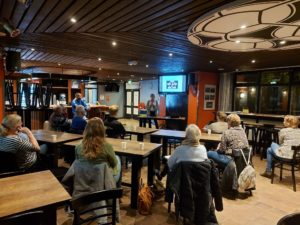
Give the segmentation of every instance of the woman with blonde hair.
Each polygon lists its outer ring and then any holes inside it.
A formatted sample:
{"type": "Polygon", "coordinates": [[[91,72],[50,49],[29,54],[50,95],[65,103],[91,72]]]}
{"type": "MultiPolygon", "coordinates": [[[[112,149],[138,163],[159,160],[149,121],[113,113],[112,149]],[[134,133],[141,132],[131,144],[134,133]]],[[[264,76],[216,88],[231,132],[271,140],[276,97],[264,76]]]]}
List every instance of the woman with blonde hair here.
{"type": "MultiPolygon", "coordinates": [[[[16,163],[20,169],[28,169],[33,167],[38,161],[37,152],[40,152],[40,147],[37,141],[30,130],[26,127],[22,127],[22,121],[20,116],[16,114],[10,114],[5,116],[0,126],[0,151],[13,153],[16,157],[16,163]]],[[[44,147],[42,153],[46,153],[46,147],[44,147]]]]}
{"type": "Polygon", "coordinates": [[[103,122],[100,118],[95,117],[88,120],[87,124],[83,133],[83,139],[81,143],[75,147],[76,157],[79,161],[83,161],[95,164],[107,163],[112,170],[116,182],[118,182],[120,178],[120,171],[121,169],[119,161],[114,152],[112,145],[106,142],[105,135],[105,130],[103,122]]]}
{"type": "Polygon", "coordinates": [[[215,151],[210,151],[207,153],[209,158],[213,160],[219,165],[225,167],[229,163],[231,159],[228,155],[231,155],[234,149],[235,150],[249,148],[249,145],[247,137],[243,128],[240,126],[241,122],[240,117],[236,114],[230,114],[227,118],[228,127],[229,129],[227,130],[222,134],[221,141],[217,150],[215,151]]]}
{"type": "Polygon", "coordinates": [[[272,161],[273,155],[277,155],[275,156],[282,158],[291,159],[293,156],[293,152],[294,152],[291,148],[292,146],[296,146],[300,145],[300,130],[298,127],[299,123],[299,119],[295,116],[290,115],[286,115],[284,118],[284,122],[283,123],[285,127],[286,128],[281,129],[279,133],[279,146],[278,144],[273,142],[269,148],[267,150],[267,164],[265,172],[260,175],[269,178],[271,177],[272,161]]]}

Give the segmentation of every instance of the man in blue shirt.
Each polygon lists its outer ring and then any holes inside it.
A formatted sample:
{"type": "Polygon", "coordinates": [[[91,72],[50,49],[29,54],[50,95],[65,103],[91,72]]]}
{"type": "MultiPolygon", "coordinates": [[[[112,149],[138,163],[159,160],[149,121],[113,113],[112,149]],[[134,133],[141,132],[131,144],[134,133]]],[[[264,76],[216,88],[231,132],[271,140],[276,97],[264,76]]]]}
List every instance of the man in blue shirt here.
{"type": "Polygon", "coordinates": [[[76,107],[76,106],[81,105],[83,106],[85,110],[87,110],[87,106],[85,102],[85,101],[82,100],[82,96],[81,93],[77,93],[76,92],[75,97],[72,102],[72,110],[73,116],[75,115],[76,107]]]}

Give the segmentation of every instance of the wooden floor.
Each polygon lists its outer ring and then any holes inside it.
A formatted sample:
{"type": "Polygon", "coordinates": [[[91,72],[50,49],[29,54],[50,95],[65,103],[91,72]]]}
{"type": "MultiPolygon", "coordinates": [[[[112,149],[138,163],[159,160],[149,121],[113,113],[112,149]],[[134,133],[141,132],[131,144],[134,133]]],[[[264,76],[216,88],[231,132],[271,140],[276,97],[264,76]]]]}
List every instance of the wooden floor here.
{"type": "MultiPolygon", "coordinates": [[[[297,172],[297,186],[298,192],[294,192],[292,188],[291,174],[287,171],[283,173],[283,179],[280,183],[279,176],[275,177],[274,184],[271,184],[269,179],[260,176],[259,173],[263,172],[266,164],[265,160],[261,161],[258,156],[253,158],[254,163],[257,174],[257,190],[253,192],[253,196],[244,199],[230,200],[223,197],[224,209],[222,212],[217,212],[217,217],[220,225],[276,225],[279,219],[285,215],[296,212],[300,212],[300,171],[297,172]]],[[[178,224],[173,213],[169,214],[167,211],[167,205],[164,201],[164,198],[156,199],[153,206],[151,215],[145,216],[140,215],[129,207],[130,190],[125,187],[121,205],[121,224],[126,225],[157,225],[178,224]]],[[[72,217],[70,216],[62,209],[58,209],[58,225],[72,225],[72,217]]],[[[130,175],[130,169],[123,174],[124,180],[129,181],[130,175]]],[[[146,178],[146,168],[143,168],[142,176],[146,178]]],[[[125,122],[130,124],[130,120],[125,122]]],[[[172,209],[174,210],[174,205],[172,209]]]]}

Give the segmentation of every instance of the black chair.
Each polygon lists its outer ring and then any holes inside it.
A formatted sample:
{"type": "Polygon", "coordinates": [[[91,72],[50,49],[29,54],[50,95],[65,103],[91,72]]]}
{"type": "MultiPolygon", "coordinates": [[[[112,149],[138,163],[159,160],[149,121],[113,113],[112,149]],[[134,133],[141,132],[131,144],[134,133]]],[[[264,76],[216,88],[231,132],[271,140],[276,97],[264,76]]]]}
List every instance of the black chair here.
{"type": "Polygon", "coordinates": [[[17,163],[16,162],[16,158],[15,154],[8,152],[0,151],[0,173],[4,173],[8,172],[17,171],[18,169],[17,163]]]}
{"type": "Polygon", "coordinates": [[[93,221],[96,219],[103,217],[111,217],[111,222],[106,223],[104,224],[109,224],[116,225],[116,211],[117,207],[116,200],[122,197],[123,191],[120,187],[115,189],[107,190],[94,192],[74,199],[71,201],[74,212],[74,218],[73,225],[77,225],[82,224],[93,221]],[[93,214],[93,211],[99,209],[107,209],[107,213],[98,215],[93,214]],[[100,205],[94,204],[101,201],[105,201],[104,205],[98,204],[100,205]]]}
{"type": "Polygon", "coordinates": [[[3,225],[42,225],[42,223],[43,211],[31,211],[33,212],[28,212],[0,219],[0,224],[3,225]]]}
{"type": "Polygon", "coordinates": [[[271,145],[272,142],[279,143],[279,139],[278,136],[279,130],[275,129],[275,125],[271,124],[264,124],[263,126],[259,127],[258,128],[257,133],[257,137],[259,138],[258,142],[256,146],[256,152],[260,152],[261,156],[261,160],[266,157],[266,152],[267,148],[271,145]]]}
{"type": "Polygon", "coordinates": [[[249,124],[245,123],[245,132],[248,139],[249,140],[250,138],[249,136],[250,132],[249,134],[250,130],[252,135],[251,141],[252,149],[254,150],[253,153],[254,156],[255,152],[255,151],[257,139],[257,127],[255,125],[251,124],[249,124]]]}
{"type": "Polygon", "coordinates": [[[282,179],[282,170],[284,169],[290,171],[291,171],[292,175],[293,185],[293,189],[296,193],[296,185],[295,170],[298,171],[300,170],[300,146],[292,146],[292,150],[294,150],[293,157],[292,159],[288,159],[279,157],[274,154],[272,156],[272,166],[271,183],[273,184],[275,168],[277,167],[280,168],[280,182],[282,179]],[[285,168],[282,166],[287,165],[291,166],[291,169],[285,168]]]}
{"type": "Polygon", "coordinates": [[[290,214],[285,216],[278,221],[277,225],[299,225],[300,223],[300,213],[292,213],[294,214],[290,214]]]}

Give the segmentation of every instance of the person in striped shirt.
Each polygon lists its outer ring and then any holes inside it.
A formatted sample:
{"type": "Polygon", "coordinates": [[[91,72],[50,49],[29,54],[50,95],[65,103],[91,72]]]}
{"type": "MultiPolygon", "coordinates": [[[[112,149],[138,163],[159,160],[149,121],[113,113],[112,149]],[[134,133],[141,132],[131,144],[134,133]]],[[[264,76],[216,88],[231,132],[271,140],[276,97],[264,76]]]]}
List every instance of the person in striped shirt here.
{"type": "Polygon", "coordinates": [[[37,152],[46,153],[46,147],[41,149],[37,141],[30,130],[26,127],[22,127],[22,120],[20,116],[16,114],[10,114],[5,116],[0,125],[0,151],[9,152],[15,154],[17,166],[21,169],[28,169],[34,166],[38,162],[37,152]]]}

